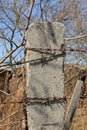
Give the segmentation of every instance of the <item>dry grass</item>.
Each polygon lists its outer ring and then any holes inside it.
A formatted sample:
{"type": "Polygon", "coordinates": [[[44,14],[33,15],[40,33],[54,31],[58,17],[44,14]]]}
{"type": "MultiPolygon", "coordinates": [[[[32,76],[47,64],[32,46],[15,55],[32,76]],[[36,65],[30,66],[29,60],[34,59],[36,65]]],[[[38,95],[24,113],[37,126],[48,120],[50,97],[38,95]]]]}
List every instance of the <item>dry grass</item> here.
{"type": "MultiPolygon", "coordinates": [[[[5,93],[0,93],[1,94],[0,103],[7,102],[5,103],[11,102],[15,102],[19,101],[23,99],[25,95],[25,70],[24,68],[21,68],[17,69],[17,71],[15,75],[12,75],[11,79],[7,80],[8,78],[9,76],[7,70],[5,73],[4,71],[3,77],[1,73],[0,77],[0,81],[1,85],[0,89],[1,89],[6,92],[8,93],[8,91],[6,90],[10,90],[9,91],[10,96],[3,94],[5,93]],[[4,89],[2,86],[4,83],[4,89]],[[9,82],[7,84],[6,80],[7,81],[9,82]],[[7,87],[8,89],[6,89],[7,87]]],[[[10,104],[0,104],[0,130],[23,130],[21,129],[26,130],[22,128],[25,127],[26,121],[26,112],[24,108],[25,107],[23,103],[12,103],[10,104]],[[25,123],[24,121],[25,119],[25,123]]]]}
{"type": "MultiPolygon", "coordinates": [[[[3,93],[0,92],[0,103],[7,102],[15,102],[23,99],[25,95],[25,69],[23,68],[18,68],[16,74],[12,76],[10,80],[8,80],[8,76],[9,76],[7,71],[3,72],[5,73],[0,74],[0,89],[10,94],[13,94],[10,96],[8,96],[3,93]]],[[[0,130],[26,130],[25,125],[26,125],[26,111],[22,109],[24,109],[24,105],[23,103],[19,104],[20,103],[17,103],[13,104],[0,104],[0,130]],[[23,120],[24,118],[25,120],[23,120]]],[[[80,102],[78,108],[75,113],[71,127],[71,130],[87,130],[87,99],[80,99],[80,102]]],[[[66,109],[68,105],[74,89],[76,83],[79,78],[79,76],[77,76],[79,73],[79,69],[76,67],[72,67],[74,68],[69,69],[69,65],[65,66],[65,95],[67,98],[67,100],[66,109]]],[[[86,87],[84,93],[85,94],[87,94],[87,78],[86,80],[86,87]]]]}
{"type": "MultiPolygon", "coordinates": [[[[79,105],[78,108],[75,113],[72,123],[71,128],[70,130],[87,130],[87,119],[86,121],[87,117],[87,99],[80,99],[79,105]]],[[[68,100],[66,107],[66,109],[68,105],[74,89],[76,83],[79,78],[79,76],[77,76],[79,73],[79,69],[77,67],[73,67],[72,69],[72,66],[70,70],[68,65],[64,67],[66,68],[66,69],[65,73],[66,71],[65,76],[65,95],[67,98],[67,102],[68,100]]],[[[81,95],[87,94],[87,77],[85,82],[86,86],[84,92],[82,89],[82,93],[81,95]]]]}

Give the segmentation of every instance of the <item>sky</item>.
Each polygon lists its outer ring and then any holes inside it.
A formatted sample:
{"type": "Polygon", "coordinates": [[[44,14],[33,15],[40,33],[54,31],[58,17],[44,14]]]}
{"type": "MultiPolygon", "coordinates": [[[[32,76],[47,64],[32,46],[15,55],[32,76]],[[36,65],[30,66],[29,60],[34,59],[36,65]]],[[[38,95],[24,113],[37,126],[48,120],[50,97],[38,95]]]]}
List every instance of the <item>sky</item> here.
{"type": "MultiPolygon", "coordinates": [[[[42,9],[45,6],[44,13],[44,21],[46,20],[45,9],[47,10],[49,7],[50,4],[50,8],[47,13],[48,13],[47,16],[49,17],[47,17],[49,21],[53,19],[50,18],[54,16],[53,15],[56,13],[56,9],[57,11],[61,9],[59,8],[62,8],[63,5],[61,1],[63,0],[48,0],[48,4],[45,5],[45,3],[46,0],[42,0],[42,9]],[[61,3],[56,6],[55,5],[56,2],[59,3],[57,2],[61,3]],[[49,12],[50,9],[50,14],[49,12]]],[[[36,0],[36,3],[33,10],[32,17],[34,19],[34,23],[36,21],[40,21],[40,13],[41,15],[40,9],[38,5],[38,1],[40,0],[36,0]]],[[[73,24],[70,20],[69,22],[65,21],[62,23],[64,24],[66,29],[65,32],[65,36],[70,37],[74,35],[76,34],[74,34],[72,28],[69,32],[68,34],[67,32],[68,28],[72,26],[73,28],[73,24]]],[[[81,9],[85,8],[85,11],[83,10],[81,15],[83,15],[87,14],[87,0],[76,0],[78,3],[79,8],[83,8],[81,9]]],[[[0,55],[0,59],[4,56],[6,55],[6,50],[5,50],[3,45],[2,44],[1,40],[0,39],[0,51],[1,49],[0,55]]],[[[22,38],[20,34],[19,35],[18,31],[16,31],[14,39],[14,42],[18,44],[21,42],[21,38],[22,38]]],[[[14,53],[14,57],[16,54],[16,59],[19,60],[21,56],[22,57],[24,56],[24,52],[19,49],[18,51],[14,53]],[[21,55],[18,55],[19,54],[21,55]]],[[[13,24],[6,18],[6,16],[4,17],[4,14],[3,17],[6,19],[4,20],[8,23],[7,24],[9,23],[9,26],[13,28],[13,24]]],[[[87,19],[85,20],[82,18],[84,17],[81,17],[84,21],[84,23],[83,27],[86,28],[87,28],[87,19]]],[[[8,38],[9,36],[9,39],[11,34],[10,31],[5,31],[5,32],[8,38]]],[[[9,11],[9,16],[14,19],[14,15],[10,12],[10,10],[7,10],[7,12],[9,11]]],[[[2,26],[2,28],[6,26],[4,25],[2,25],[0,21],[0,29],[2,26]]],[[[10,49],[9,43],[7,42],[6,44],[9,49],[10,49]]],[[[14,1],[12,0],[8,0],[6,1],[10,3],[14,1]]],[[[73,42],[71,42],[67,43],[71,46],[72,46],[73,42]]],[[[27,10],[23,12],[26,14],[27,15],[28,10],[27,10]]],[[[25,24],[25,20],[23,23],[20,23],[20,26],[22,26],[22,24],[25,24]]],[[[18,0],[20,1],[18,2],[22,4],[22,1],[21,3],[22,0],[18,0]]],[[[6,0],[1,0],[2,2],[6,0]]],[[[24,16],[22,15],[22,17],[26,17],[24,16]]],[[[68,3],[69,0],[67,0],[68,3]]],[[[12,47],[15,48],[15,46],[12,47]]],[[[0,11],[1,13],[1,8],[0,11]]],[[[31,21],[32,23],[32,18],[31,21]]],[[[24,0],[25,1],[27,0],[24,0]]],[[[25,19],[26,21],[26,18],[25,19]]]]}

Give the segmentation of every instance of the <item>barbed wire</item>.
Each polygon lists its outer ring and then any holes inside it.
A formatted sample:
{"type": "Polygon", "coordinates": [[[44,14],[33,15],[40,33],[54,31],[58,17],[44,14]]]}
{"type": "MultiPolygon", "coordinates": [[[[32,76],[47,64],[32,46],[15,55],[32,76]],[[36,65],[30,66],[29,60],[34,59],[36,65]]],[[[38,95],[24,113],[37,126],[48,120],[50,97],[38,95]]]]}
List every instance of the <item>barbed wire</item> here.
{"type": "MultiPolygon", "coordinates": [[[[17,46],[15,49],[10,52],[9,51],[9,55],[8,53],[5,57],[3,57],[1,61],[0,59],[0,64],[2,64],[5,60],[9,58],[10,56],[11,55],[19,48],[22,46],[24,46],[26,41],[25,36],[25,34],[23,38],[22,37],[22,42],[18,45],[17,46]]],[[[85,35],[72,37],[68,38],[64,38],[64,42],[66,42],[72,40],[78,39],[85,38],[87,37],[86,33],[85,35]]],[[[28,18],[28,23],[26,25],[25,32],[28,28],[28,25],[30,21],[31,14],[33,7],[33,2],[31,8],[28,18]]]]}
{"type": "Polygon", "coordinates": [[[46,51],[52,51],[57,52],[55,51],[62,52],[68,52],[66,51],[74,52],[72,51],[76,52],[74,51],[79,52],[87,52],[87,50],[83,49],[79,48],[81,49],[76,49],[69,47],[65,48],[63,45],[63,49],[59,49],[51,48],[30,48],[32,47],[24,49],[26,50],[39,51],[37,52],[42,51],[48,52],[46,51]]]}
{"type": "MultiPolygon", "coordinates": [[[[39,51],[43,52],[41,51],[46,52],[51,52],[54,54],[48,57],[43,57],[39,58],[26,61],[20,62],[21,61],[12,64],[8,63],[3,65],[3,63],[10,55],[11,54],[12,54],[17,50],[15,49],[7,55],[4,59],[0,61],[0,67],[6,67],[10,68],[8,67],[18,65],[25,64],[31,62],[40,62],[41,63],[47,60],[49,60],[49,58],[54,58],[54,57],[59,55],[63,53],[64,54],[66,55],[66,52],[76,52],[83,53],[87,53],[87,50],[81,49],[74,49],[70,47],[71,48],[58,49],[52,48],[54,49],[50,48],[27,48],[26,50],[36,51],[41,52],[39,51]],[[60,53],[60,54],[58,54],[55,53],[59,52],[60,52],[60,53]]],[[[5,118],[4,117],[1,121],[0,119],[0,123],[1,123],[9,118],[14,115],[20,112],[23,112],[26,108],[25,106],[22,110],[21,108],[20,110],[10,114],[10,115],[5,118]]],[[[21,104],[25,103],[27,106],[27,103],[22,100],[20,101],[6,102],[4,102],[0,103],[0,104],[4,104],[2,105],[7,104],[19,104],[17,103],[21,104]]],[[[69,38],[64,38],[64,41],[68,41],[81,38],[87,37],[87,35],[82,35],[84,36],[80,36],[69,38]]],[[[87,95],[83,96],[79,97],[82,99],[87,98],[87,95]]],[[[3,91],[0,91],[3,93],[7,95],[8,97],[9,95],[9,94],[3,91]]],[[[22,46],[20,45],[19,45],[18,48],[22,46]]],[[[66,101],[68,99],[66,96],[66,101]]],[[[87,108],[84,108],[84,110],[87,109],[87,108]]],[[[14,122],[13,122],[14,124],[16,123],[14,122]]],[[[47,102],[48,104],[48,99],[47,102]]],[[[11,124],[6,124],[9,125],[11,124]]],[[[53,101],[52,99],[51,101],[53,101]]],[[[45,102],[46,104],[46,101],[45,102]]],[[[4,127],[4,124],[3,125],[4,127]]]]}
{"type": "Polygon", "coordinates": [[[50,58],[54,57],[55,59],[55,57],[60,55],[61,57],[61,54],[66,55],[66,52],[76,52],[83,53],[87,53],[87,50],[81,49],[74,49],[70,47],[62,49],[48,48],[26,48],[25,51],[27,50],[31,50],[37,52],[41,52],[46,54],[48,52],[52,52],[48,55],[52,55],[48,57],[43,57],[39,58],[26,61],[19,62],[21,61],[14,63],[9,63],[3,64],[1,61],[0,66],[1,67],[7,67],[5,66],[9,67],[7,66],[13,66],[23,64],[25,64],[29,62],[33,62],[38,61],[36,62],[43,60],[44,58],[44,61],[48,60],[50,58]],[[56,52],[62,52],[60,54],[56,54],[56,52]]]}
{"type": "Polygon", "coordinates": [[[43,104],[47,105],[57,103],[63,103],[64,102],[65,104],[66,100],[67,102],[66,97],[49,97],[45,98],[31,97],[33,98],[29,97],[27,97],[23,98],[23,99],[19,101],[5,102],[0,103],[1,104],[18,104],[16,103],[22,104],[22,103],[26,105],[31,105],[38,104],[42,104],[45,105],[43,104]]]}
{"type": "MultiPolygon", "coordinates": [[[[51,97],[43,98],[29,98],[27,97],[22,100],[18,101],[5,102],[1,102],[0,104],[6,105],[7,104],[24,104],[26,106],[30,104],[30,105],[33,104],[39,103],[40,104],[47,104],[57,102],[57,103],[61,103],[63,101],[67,103],[67,100],[72,98],[70,97],[65,96],[63,97],[57,97],[49,98],[51,97]]],[[[85,96],[80,96],[80,99],[84,99],[83,100],[87,98],[87,95],[83,95],[85,96]]]]}

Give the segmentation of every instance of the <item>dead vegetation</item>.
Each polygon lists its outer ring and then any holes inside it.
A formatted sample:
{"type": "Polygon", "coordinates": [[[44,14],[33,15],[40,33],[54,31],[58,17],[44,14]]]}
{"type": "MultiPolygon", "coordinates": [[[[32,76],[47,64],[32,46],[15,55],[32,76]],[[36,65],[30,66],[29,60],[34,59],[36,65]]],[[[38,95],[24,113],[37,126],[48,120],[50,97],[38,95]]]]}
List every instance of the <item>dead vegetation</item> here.
{"type": "MultiPolygon", "coordinates": [[[[0,130],[27,130],[27,124],[26,109],[26,105],[22,102],[25,96],[26,96],[25,93],[26,88],[25,85],[26,85],[25,80],[25,68],[23,67],[21,67],[17,69],[16,73],[11,75],[9,79],[9,75],[12,73],[5,70],[2,74],[1,72],[0,75],[0,110],[0,130]]],[[[87,115],[87,98],[81,98],[80,101],[78,108],[75,113],[72,124],[71,125],[71,130],[86,130],[87,128],[87,119],[86,121],[87,115]]],[[[79,70],[77,66],[76,67],[72,67],[68,65],[66,65],[65,68],[65,95],[67,98],[67,100],[66,109],[67,107],[71,97],[76,83],[79,78],[79,70]]],[[[87,94],[87,77],[85,83],[86,86],[84,90],[81,95],[82,96],[83,94],[83,96],[87,94]]]]}
{"type": "MultiPolygon", "coordinates": [[[[75,66],[66,65],[65,68],[65,95],[67,98],[67,100],[66,109],[68,105],[72,95],[75,85],[78,79],[80,78],[79,73],[78,64],[75,68],[75,66]]],[[[80,99],[79,105],[75,113],[72,124],[71,125],[71,130],[86,130],[87,128],[87,119],[86,121],[87,115],[87,98],[81,98],[80,99]]],[[[87,78],[86,76],[85,85],[84,89],[82,89],[81,97],[83,96],[83,97],[87,95],[87,78]]]]}
{"type": "Polygon", "coordinates": [[[26,115],[25,104],[21,102],[25,96],[25,70],[22,66],[22,68],[18,68],[15,74],[12,74],[13,75],[9,78],[10,74],[11,76],[11,72],[5,71],[4,72],[0,74],[0,89],[3,91],[1,92],[0,93],[1,96],[0,101],[0,130],[25,130],[26,128],[26,115]]]}

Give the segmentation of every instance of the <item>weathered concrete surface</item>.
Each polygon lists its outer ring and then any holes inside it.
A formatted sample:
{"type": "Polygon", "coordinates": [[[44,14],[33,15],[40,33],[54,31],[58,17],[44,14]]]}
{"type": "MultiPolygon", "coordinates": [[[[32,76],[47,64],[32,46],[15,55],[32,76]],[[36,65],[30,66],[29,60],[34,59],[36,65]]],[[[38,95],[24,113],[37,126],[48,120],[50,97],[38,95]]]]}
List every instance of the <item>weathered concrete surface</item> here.
{"type": "MultiPolygon", "coordinates": [[[[26,81],[27,81],[26,85],[27,89],[26,94],[27,92],[27,97],[45,98],[48,97],[63,97],[64,91],[64,84],[63,65],[63,56],[61,55],[60,54],[62,52],[48,51],[43,50],[39,51],[33,51],[27,50],[26,53],[26,60],[30,60],[39,58],[43,58],[41,60],[26,64],[26,77],[27,77],[26,81]],[[51,57],[46,60],[48,61],[43,60],[46,57],[51,57]]],[[[62,130],[63,119],[64,113],[64,107],[59,104],[53,103],[55,104],[45,105],[39,104],[27,106],[28,123],[29,129],[30,130],[62,130]]],[[[45,22],[47,23],[36,23],[32,24],[29,30],[27,31],[26,36],[27,43],[26,44],[26,48],[50,48],[61,49],[61,46],[63,43],[64,26],[60,23],[52,22],[54,23],[45,22]]]]}
{"type": "Polygon", "coordinates": [[[69,105],[66,112],[66,116],[64,125],[64,129],[62,130],[69,130],[73,119],[73,117],[75,113],[75,111],[78,106],[81,92],[82,88],[84,84],[83,81],[79,80],[78,80],[74,89],[74,91],[72,95],[72,97],[70,101],[69,105]]]}

